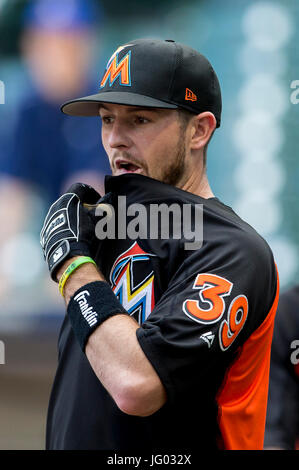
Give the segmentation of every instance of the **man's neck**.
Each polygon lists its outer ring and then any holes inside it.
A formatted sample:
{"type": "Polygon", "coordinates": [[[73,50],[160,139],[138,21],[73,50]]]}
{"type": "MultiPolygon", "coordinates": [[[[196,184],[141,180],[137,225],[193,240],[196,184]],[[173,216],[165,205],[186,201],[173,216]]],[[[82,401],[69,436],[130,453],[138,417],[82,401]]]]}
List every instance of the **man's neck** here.
{"type": "Polygon", "coordinates": [[[181,188],[182,189],[197,195],[205,199],[211,198],[215,196],[214,195],[212,191],[205,171],[200,175],[195,172],[181,188]]]}

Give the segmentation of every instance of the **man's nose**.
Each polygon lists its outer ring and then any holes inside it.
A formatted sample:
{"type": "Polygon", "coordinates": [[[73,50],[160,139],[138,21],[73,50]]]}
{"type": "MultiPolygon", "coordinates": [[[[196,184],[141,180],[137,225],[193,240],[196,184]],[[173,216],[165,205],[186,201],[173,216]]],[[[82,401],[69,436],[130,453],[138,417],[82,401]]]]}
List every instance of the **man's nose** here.
{"type": "Polygon", "coordinates": [[[129,136],[127,127],[123,124],[115,121],[113,124],[109,135],[108,142],[111,148],[128,147],[129,147],[131,141],[129,136]]]}

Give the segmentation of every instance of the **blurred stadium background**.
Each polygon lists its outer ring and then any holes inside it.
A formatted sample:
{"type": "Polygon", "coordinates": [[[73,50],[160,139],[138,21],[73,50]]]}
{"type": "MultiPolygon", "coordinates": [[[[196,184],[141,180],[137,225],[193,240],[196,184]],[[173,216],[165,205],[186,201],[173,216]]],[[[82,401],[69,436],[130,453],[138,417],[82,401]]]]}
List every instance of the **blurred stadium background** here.
{"type": "MultiPolygon", "coordinates": [[[[184,42],[204,53],[211,61],[220,79],[223,96],[223,111],[222,126],[215,134],[208,151],[208,173],[215,194],[258,230],[271,246],[279,269],[282,289],[299,282],[299,226],[298,211],[299,189],[298,128],[299,98],[298,40],[299,0],[262,1],[254,0],[158,0],[94,1],[93,21],[85,24],[92,32],[90,61],[87,65],[90,83],[98,83],[105,63],[112,53],[120,44],[139,37],[156,37],[184,42]]],[[[35,58],[25,61],[23,35],[25,27],[36,27],[24,14],[32,2],[21,0],[0,0],[0,258],[0,339],[5,345],[5,364],[0,364],[0,449],[43,449],[48,399],[55,371],[57,353],[56,344],[64,313],[63,304],[48,277],[39,245],[39,231],[51,196],[45,192],[45,183],[37,177],[30,179],[36,172],[36,166],[30,159],[14,164],[20,157],[16,145],[26,126],[26,120],[18,123],[22,103],[36,85],[29,70],[35,58]]],[[[89,135],[87,125],[79,135],[74,131],[72,122],[66,118],[62,124],[65,144],[76,153],[90,150],[101,159],[99,146],[100,128],[89,135]]],[[[75,0],[60,0],[60,9],[55,21],[62,23],[76,4],[75,0]]],[[[45,139],[55,140],[55,136],[38,135],[37,128],[30,126],[23,142],[41,142],[45,139]]],[[[48,155],[41,146],[37,151],[46,168],[48,155]]],[[[45,57],[51,57],[50,43],[42,43],[45,57]]],[[[49,27],[41,9],[39,28],[49,27]]],[[[87,13],[78,9],[79,21],[87,13]]],[[[102,172],[107,169],[103,163],[102,172]]]]}

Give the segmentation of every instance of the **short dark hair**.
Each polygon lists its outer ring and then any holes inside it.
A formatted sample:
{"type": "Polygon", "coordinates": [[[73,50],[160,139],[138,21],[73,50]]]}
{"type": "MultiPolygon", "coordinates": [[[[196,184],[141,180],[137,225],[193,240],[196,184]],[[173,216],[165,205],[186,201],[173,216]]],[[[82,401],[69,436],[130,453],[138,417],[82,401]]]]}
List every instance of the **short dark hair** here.
{"type": "MultiPolygon", "coordinates": [[[[179,119],[182,125],[182,128],[185,129],[190,121],[190,120],[196,115],[188,110],[182,108],[178,108],[177,110],[179,117],[179,119]]],[[[207,162],[207,149],[213,135],[215,131],[215,128],[211,135],[209,140],[205,146],[203,150],[203,164],[204,168],[206,168],[207,162]]]]}

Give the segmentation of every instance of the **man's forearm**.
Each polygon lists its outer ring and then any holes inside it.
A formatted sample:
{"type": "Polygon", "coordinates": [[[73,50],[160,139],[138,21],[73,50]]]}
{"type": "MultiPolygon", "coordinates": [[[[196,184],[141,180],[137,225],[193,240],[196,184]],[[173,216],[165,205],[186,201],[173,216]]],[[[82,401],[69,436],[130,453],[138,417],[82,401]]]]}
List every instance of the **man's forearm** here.
{"type": "MultiPolygon", "coordinates": [[[[139,345],[136,334],[139,325],[131,316],[121,313],[107,319],[90,335],[85,349],[85,353],[96,375],[115,401],[119,408],[126,413],[141,416],[147,416],[158,410],[166,402],[166,395],[165,390],[158,376],[139,345]]],[[[64,287],[66,307],[74,293],[85,284],[96,281],[106,281],[103,275],[92,263],[86,263],[78,268],[68,279],[64,287]]],[[[77,258],[72,258],[65,262],[58,272],[58,280],[69,264],[77,258]]]]}
{"type": "MultiPolygon", "coordinates": [[[[70,299],[77,290],[84,285],[90,282],[97,281],[106,281],[103,275],[94,265],[90,263],[86,263],[74,272],[67,280],[64,287],[64,295],[66,306],[67,307],[69,303],[70,299]]],[[[81,257],[74,257],[64,262],[64,263],[59,269],[57,274],[58,281],[68,266],[75,260],[81,257]]]]}

